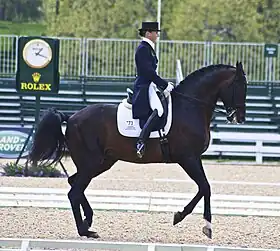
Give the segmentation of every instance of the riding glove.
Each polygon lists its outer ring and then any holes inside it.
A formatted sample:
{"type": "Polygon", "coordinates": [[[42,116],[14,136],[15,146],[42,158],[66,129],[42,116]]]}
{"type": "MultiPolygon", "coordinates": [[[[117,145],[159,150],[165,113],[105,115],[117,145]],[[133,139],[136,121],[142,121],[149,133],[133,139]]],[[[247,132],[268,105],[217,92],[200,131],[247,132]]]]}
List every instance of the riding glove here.
{"type": "Polygon", "coordinates": [[[165,90],[164,91],[165,96],[167,97],[171,92],[173,90],[175,85],[173,84],[175,83],[169,82],[168,83],[168,84],[165,90]]]}

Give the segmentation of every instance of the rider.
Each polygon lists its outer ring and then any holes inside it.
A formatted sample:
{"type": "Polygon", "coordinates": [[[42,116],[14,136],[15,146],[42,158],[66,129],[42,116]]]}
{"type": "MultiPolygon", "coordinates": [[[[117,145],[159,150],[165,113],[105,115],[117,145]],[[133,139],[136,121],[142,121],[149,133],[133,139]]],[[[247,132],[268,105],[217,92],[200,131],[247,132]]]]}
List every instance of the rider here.
{"type": "Polygon", "coordinates": [[[158,60],[154,49],[156,41],[158,37],[158,32],[160,31],[158,26],[158,22],[142,22],[142,27],[139,31],[139,35],[144,38],[143,39],[137,49],[135,55],[135,59],[137,74],[136,79],[134,85],[134,93],[132,99],[132,110],[134,119],[148,119],[144,125],[136,144],[137,156],[142,159],[144,153],[146,140],[149,138],[150,133],[157,122],[160,116],[162,116],[162,112],[159,113],[158,109],[154,109],[151,115],[151,109],[149,101],[149,88],[151,83],[155,84],[158,90],[163,91],[167,95],[173,90],[174,86],[173,82],[168,82],[161,78],[156,72],[158,60]]]}

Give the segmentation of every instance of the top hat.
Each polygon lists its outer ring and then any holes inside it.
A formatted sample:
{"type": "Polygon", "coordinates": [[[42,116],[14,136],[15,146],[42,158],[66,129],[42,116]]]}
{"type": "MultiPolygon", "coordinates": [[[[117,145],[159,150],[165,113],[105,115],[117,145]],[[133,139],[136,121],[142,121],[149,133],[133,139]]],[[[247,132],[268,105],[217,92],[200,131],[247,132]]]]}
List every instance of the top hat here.
{"type": "Polygon", "coordinates": [[[141,31],[160,31],[158,26],[159,26],[158,22],[142,22],[142,27],[138,30],[141,31]]]}

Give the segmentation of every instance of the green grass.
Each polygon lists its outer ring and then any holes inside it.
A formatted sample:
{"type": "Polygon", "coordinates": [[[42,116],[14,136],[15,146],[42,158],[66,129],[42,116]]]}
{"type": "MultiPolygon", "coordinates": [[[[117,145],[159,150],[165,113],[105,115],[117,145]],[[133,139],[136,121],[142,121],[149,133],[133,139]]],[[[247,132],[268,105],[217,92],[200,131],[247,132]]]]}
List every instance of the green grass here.
{"type": "Polygon", "coordinates": [[[14,22],[4,21],[0,21],[0,35],[20,35],[35,36],[46,35],[46,27],[44,24],[40,23],[26,23],[14,22]]]}

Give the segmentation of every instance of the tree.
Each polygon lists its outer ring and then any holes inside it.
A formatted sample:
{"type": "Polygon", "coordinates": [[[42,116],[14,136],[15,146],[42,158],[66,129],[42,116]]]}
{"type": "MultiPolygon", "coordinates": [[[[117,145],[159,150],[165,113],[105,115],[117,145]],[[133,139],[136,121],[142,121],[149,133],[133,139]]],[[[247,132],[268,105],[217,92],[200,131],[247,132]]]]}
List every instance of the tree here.
{"type": "Polygon", "coordinates": [[[170,38],[180,40],[195,40],[218,41],[261,41],[262,39],[258,31],[260,26],[258,22],[260,16],[257,12],[257,7],[258,3],[254,1],[250,1],[234,0],[230,1],[218,0],[210,0],[206,1],[202,0],[198,0],[194,1],[190,0],[182,0],[173,9],[171,16],[170,21],[166,26],[169,39],[170,38]]]}
{"type": "MultiPolygon", "coordinates": [[[[161,27],[163,31],[161,34],[161,39],[181,40],[218,41],[246,42],[279,41],[280,7],[280,2],[277,0],[258,0],[254,1],[234,0],[229,1],[219,0],[162,0],[162,18],[161,27]]],[[[92,1],[88,0],[44,0],[44,11],[48,28],[49,35],[65,36],[88,37],[117,38],[138,38],[138,29],[141,25],[141,21],[155,21],[157,18],[157,1],[153,0],[96,0],[92,1]]],[[[19,0],[22,1],[31,1],[33,0],[19,0]]],[[[17,0],[12,0],[6,4],[17,0]]]]}
{"type": "Polygon", "coordinates": [[[43,15],[41,11],[42,1],[43,0],[35,0],[37,1],[31,0],[0,0],[0,20],[13,21],[33,21],[41,19],[43,15]]]}
{"type": "Polygon", "coordinates": [[[132,38],[136,38],[142,20],[154,20],[154,6],[153,8],[154,1],[148,0],[97,0],[93,1],[81,0],[60,0],[58,15],[55,15],[55,4],[56,0],[47,0],[44,5],[44,7],[46,14],[46,20],[48,24],[49,32],[54,35],[85,37],[132,38]]]}
{"type": "Polygon", "coordinates": [[[280,24],[280,2],[277,0],[262,0],[264,1],[260,1],[258,7],[258,11],[261,16],[260,21],[261,26],[260,31],[263,35],[264,39],[265,42],[274,43],[279,43],[280,41],[280,28],[279,30],[280,24]]]}

